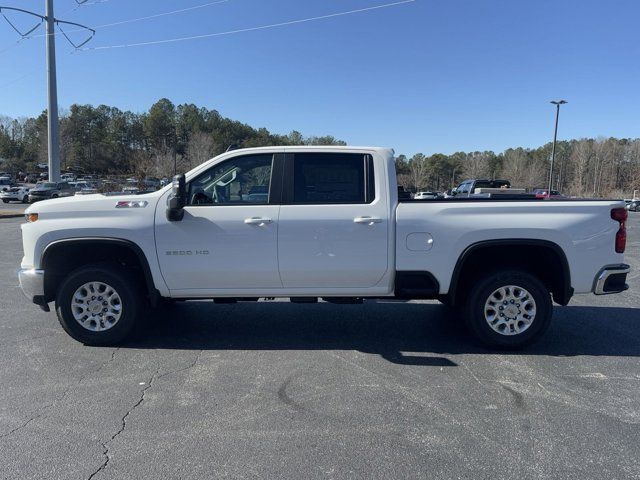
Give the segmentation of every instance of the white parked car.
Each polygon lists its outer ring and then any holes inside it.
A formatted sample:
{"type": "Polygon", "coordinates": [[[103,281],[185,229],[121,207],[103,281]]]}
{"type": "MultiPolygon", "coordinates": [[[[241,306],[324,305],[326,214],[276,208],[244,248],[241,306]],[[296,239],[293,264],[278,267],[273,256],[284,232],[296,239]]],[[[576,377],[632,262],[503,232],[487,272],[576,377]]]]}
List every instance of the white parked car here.
{"type": "Polygon", "coordinates": [[[4,203],[8,203],[12,201],[16,201],[24,203],[28,203],[29,188],[22,186],[16,186],[14,187],[10,187],[6,190],[0,192],[0,198],[4,203]]]}
{"type": "Polygon", "coordinates": [[[437,193],[429,191],[419,191],[421,192],[417,192],[414,196],[414,199],[419,200],[431,199],[435,199],[439,197],[438,196],[437,193]]]}
{"type": "Polygon", "coordinates": [[[0,192],[6,191],[10,189],[13,185],[14,184],[10,176],[0,176],[0,192]]]}
{"type": "Polygon", "coordinates": [[[362,302],[363,298],[435,299],[461,308],[469,330],[483,343],[498,348],[518,348],[540,338],[551,322],[553,302],[566,306],[573,294],[624,292],[629,266],[624,263],[626,208],[622,200],[518,199],[464,197],[423,202],[399,200],[393,150],[382,148],[332,147],[293,147],[256,148],[229,151],[175,178],[172,185],[147,194],[53,199],[28,207],[22,229],[24,253],[18,278],[26,297],[46,310],[53,301],[62,327],[76,340],[93,345],[119,344],[132,330],[144,309],[162,304],[164,299],[215,299],[221,301],[262,297],[287,297],[297,301],[362,302]]]}

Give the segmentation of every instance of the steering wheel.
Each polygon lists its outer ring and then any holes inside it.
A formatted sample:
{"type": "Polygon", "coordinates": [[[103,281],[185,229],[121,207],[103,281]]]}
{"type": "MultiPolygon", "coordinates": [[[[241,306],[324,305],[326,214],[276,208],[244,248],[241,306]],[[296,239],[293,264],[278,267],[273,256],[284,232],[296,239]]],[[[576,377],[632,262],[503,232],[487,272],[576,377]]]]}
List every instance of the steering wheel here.
{"type": "Polygon", "coordinates": [[[195,193],[192,198],[192,202],[190,202],[194,205],[203,205],[212,204],[213,200],[208,195],[201,191],[196,193],[195,193]]]}

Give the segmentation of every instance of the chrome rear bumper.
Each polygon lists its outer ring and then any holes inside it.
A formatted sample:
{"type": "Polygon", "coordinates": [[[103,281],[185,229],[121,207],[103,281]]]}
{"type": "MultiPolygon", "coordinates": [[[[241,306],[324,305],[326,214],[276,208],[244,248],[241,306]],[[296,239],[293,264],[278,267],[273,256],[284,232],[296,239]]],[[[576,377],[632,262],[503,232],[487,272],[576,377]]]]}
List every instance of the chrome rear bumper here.
{"type": "Polygon", "coordinates": [[[616,265],[609,265],[600,270],[594,281],[594,285],[592,290],[594,294],[599,295],[619,293],[628,289],[629,288],[626,282],[626,277],[630,270],[630,266],[625,264],[620,264],[616,265]]]}

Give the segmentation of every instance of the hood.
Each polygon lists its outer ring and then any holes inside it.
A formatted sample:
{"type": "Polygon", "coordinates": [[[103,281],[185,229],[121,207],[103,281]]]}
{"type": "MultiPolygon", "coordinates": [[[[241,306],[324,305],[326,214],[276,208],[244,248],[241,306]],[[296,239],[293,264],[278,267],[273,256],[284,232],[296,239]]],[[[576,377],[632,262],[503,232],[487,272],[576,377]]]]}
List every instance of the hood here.
{"type": "Polygon", "coordinates": [[[156,191],[151,193],[139,195],[124,194],[112,195],[94,194],[77,196],[73,196],[51,199],[33,204],[26,209],[25,213],[37,213],[43,217],[56,218],[83,217],[89,216],[96,217],[114,215],[116,212],[130,210],[125,208],[119,209],[115,208],[118,202],[127,201],[147,201],[148,203],[144,210],[154,211],[156,202],[160,197],[163,191],[156,191]]]}

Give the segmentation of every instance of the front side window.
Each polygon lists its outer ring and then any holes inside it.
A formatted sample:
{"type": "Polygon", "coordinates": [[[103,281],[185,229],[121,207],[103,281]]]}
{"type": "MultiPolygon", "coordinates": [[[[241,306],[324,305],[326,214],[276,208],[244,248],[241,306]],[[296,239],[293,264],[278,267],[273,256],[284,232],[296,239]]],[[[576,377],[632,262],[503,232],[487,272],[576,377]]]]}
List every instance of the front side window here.
{"type": "Polygon", "coordinates": [[[373,200],[373,171],[371,167],[372,163],[368,156],[359,154],[307,153],[296,153],[293,172],[294,181],[293,204],[349,204],[368,203],[373,200]],[[367,182],[367,177],[372,180],[367,182]]]}
{"type": "Polygon", "coordinates": [[[459,194],[468,193],[470,184],[466,182],[461,184],[456,188],[456,192],[459,194]]]}
{"type": "Polygon", "coordinates": [[[188,205],[215,205],[268,204],[273,155],[268,154],[237,157],[218,164],[201,174],[188,184],[188,205]]]}

